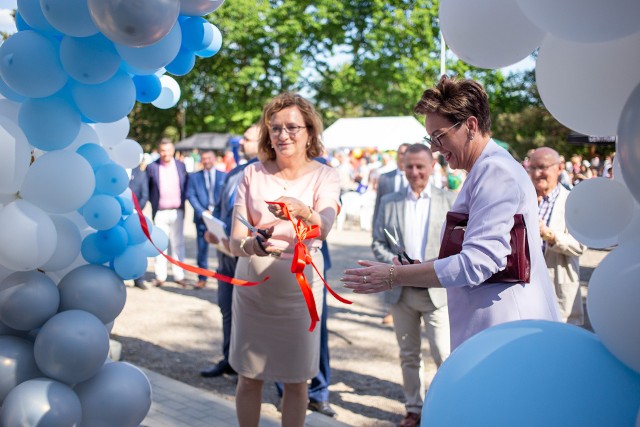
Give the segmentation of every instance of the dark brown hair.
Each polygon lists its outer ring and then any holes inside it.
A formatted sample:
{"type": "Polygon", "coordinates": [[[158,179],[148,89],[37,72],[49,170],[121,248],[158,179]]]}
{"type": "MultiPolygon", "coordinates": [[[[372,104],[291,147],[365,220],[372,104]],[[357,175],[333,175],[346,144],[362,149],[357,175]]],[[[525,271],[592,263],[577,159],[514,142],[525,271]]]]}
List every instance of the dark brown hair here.
{"type": "Polygon", "coordinates": [[[269,160],[274,160],[276,157],[275,150],[272,148],[270,136],[271,118],[274,114],[286,108],[296,106],[302,114],[310,138],[306,148],[306,152],[307,158],[311,159],[323,155],[324,147],[320,139],[323,128],[321,117],[309,101],[297,94],[288,92],[284,92],[275,97],[264,107],[262,115],[258,125],[260,129],[259,146],[259,157],[262,161],[269,160]]]}
{"type": "Polygon", "coordinates": [[[439,114],[445,117],[452,123],[462,122],[472,116],[477,117],[479,129],[483,135],[491,135],[491,120],[489,103],[487,94],[482,86],[474,80],[451,78],[443,74],[435,87],[425,90],[420,100],[414,108],[414,113],[424,115],[439,114]]]}

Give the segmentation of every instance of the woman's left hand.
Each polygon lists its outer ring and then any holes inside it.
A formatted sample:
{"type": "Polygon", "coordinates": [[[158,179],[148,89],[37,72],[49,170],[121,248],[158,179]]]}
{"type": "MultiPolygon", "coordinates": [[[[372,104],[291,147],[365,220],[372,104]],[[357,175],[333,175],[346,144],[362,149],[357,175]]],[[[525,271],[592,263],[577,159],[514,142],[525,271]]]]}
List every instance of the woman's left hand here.
{"type": "MultiPolygon", "coordinates": [[[[354,293],[360,293],[364,294],[375,293],[390,290],[395,283],[391,283],[390,270],[393,265],[374,261],[359,260],[358,264],[364,268],[358,268],[348,269],[344,271],[341,280],[346,288],[352,289],[354,293]]],[[[398,266],[397,259],[394,259],[394,266],[398,266]]]]}
{"type": "MultiPolygon", "coordinates": [[[[282,196],[274,201],[285,204],[292,218],[307,218],[309,215],[309,207],[296,198],[282,196]]],[[[282,220],[289,220],[284,214],[284,212],[280,205],[274,204],[269,204],[268,209],[273,215],[282,220]]]]}

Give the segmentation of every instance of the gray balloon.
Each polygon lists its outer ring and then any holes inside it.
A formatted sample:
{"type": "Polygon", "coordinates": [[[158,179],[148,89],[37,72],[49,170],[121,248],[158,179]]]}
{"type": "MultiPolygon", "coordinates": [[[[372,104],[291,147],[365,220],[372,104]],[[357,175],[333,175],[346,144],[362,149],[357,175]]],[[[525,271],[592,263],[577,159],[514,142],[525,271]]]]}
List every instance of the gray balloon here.
{"type": "Polygon", "coordinates": [[[76,268],[67,274],[60,280],[58,287],[60,294],[60,304],[59,311],[71,310],[75,309],[87,311],[93,314],[106,324],[114,320],[123,309],[126,301],[126,288],[121,278],[112,270],[102,265],[87,264],[76,268]]]}
{"type": "Polygon", "coordinates": [[[224,2],[224,0],[182,0],[180,7],[180,14],[190,16],[200,16],[208,14],[214,11],[221,6],[224,2]]]}
{"type": "Polygon", "coordinates": [[[10,336],[0,336],[0,406],[9,392],[18,385],[28,380],[43,376],[36,364],[33,352],[33,343],[27,340],[18,337],[10,336]]]}
{"type": "Polygon", "coordinates": [[[138,426],[146,416],[151,406],[151,385],[145,374],[139,368],[124,362],[115,362],[105,364],[98,374],[87,381],[76,385],[74,389],[80,399],[83,408],[82,427],[102,427],[106,426],[133,427],[138,426]]]}
{"type": "Polygon", "coordinates": [[[79,399],[72,389],[66,385],[47,378],[39,378],[26,381],[16,387],[8,394],[0,411],[0,425],[7,426],[70,427],[79,426],[82,418],[82,409],[79,399]]]}
{"type": "Polygon", "coordinates": [[[19,330],[27,331],[39,327],[58,311],[60,298],[58,289],[53,281],[43,273],[33,270],[34,271],[18,272],[10,275],[0,283],[0,320],[10,327],[19,330]]]}
{"type": "Polygon", "coordinates": [[[34,347],[34,353],[36,362],[41,371],[47,376],[68,384],[73,384],[85,381],[95,375],[101,368],[109,352],[109,336],[103,323],[94,315],[85,311],[77,310],[70,310],[55,315],[45,323],[37,334],[34,347]]]}
{"type": "Polygon", "coordinates": [[[141,47],[151,45],[167,35],[177,21],[180,9],[180,0],[133,1],[129,0],[88,0],[89,11],[94,22],[103,34],[112,41],[130,47],[141,47]]]}

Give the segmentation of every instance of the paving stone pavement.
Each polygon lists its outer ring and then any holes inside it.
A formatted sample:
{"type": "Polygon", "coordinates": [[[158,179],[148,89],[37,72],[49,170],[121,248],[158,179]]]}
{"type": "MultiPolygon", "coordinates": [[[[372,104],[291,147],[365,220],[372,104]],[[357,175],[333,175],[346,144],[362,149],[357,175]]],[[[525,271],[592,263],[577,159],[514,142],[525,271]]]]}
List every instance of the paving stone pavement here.
{"type": "MultiPolygon", "coordinates": [[[[235,410],[235,405],[233,401],[226,400],[210,392],[175,380],[146,369],[141,368],[151,382],[152,388],[152,404],[149,412],[139,427],[215,427],[238,426],[235,410]]],[[[305,422],[305,426],[314,427],[338,427],[347,425],[332,418],[313,412],[308,412],[305,422]]],[[[280,426],[280,419],[263,414],[260,423],[260,427],[273,427],[280,426]]]]}

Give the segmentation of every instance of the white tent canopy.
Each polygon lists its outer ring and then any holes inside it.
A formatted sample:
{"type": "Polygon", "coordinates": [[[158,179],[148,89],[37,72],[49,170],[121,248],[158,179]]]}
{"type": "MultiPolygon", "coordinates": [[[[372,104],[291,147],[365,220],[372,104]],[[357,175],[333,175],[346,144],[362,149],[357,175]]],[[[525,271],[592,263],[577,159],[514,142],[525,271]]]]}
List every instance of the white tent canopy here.
{"type": "Polygon", "coordinates": [[[427,135],[424,126],[412,116],[402,116],[398,117],[377,117],[355,118],[343,118],[338,120],[324,131],[323,140],[325,147],[329,149],[365,147],[377,147],[379,151],[396,150],[401,143],[412,143],[421,142],[423,137],[427,135]]]}

